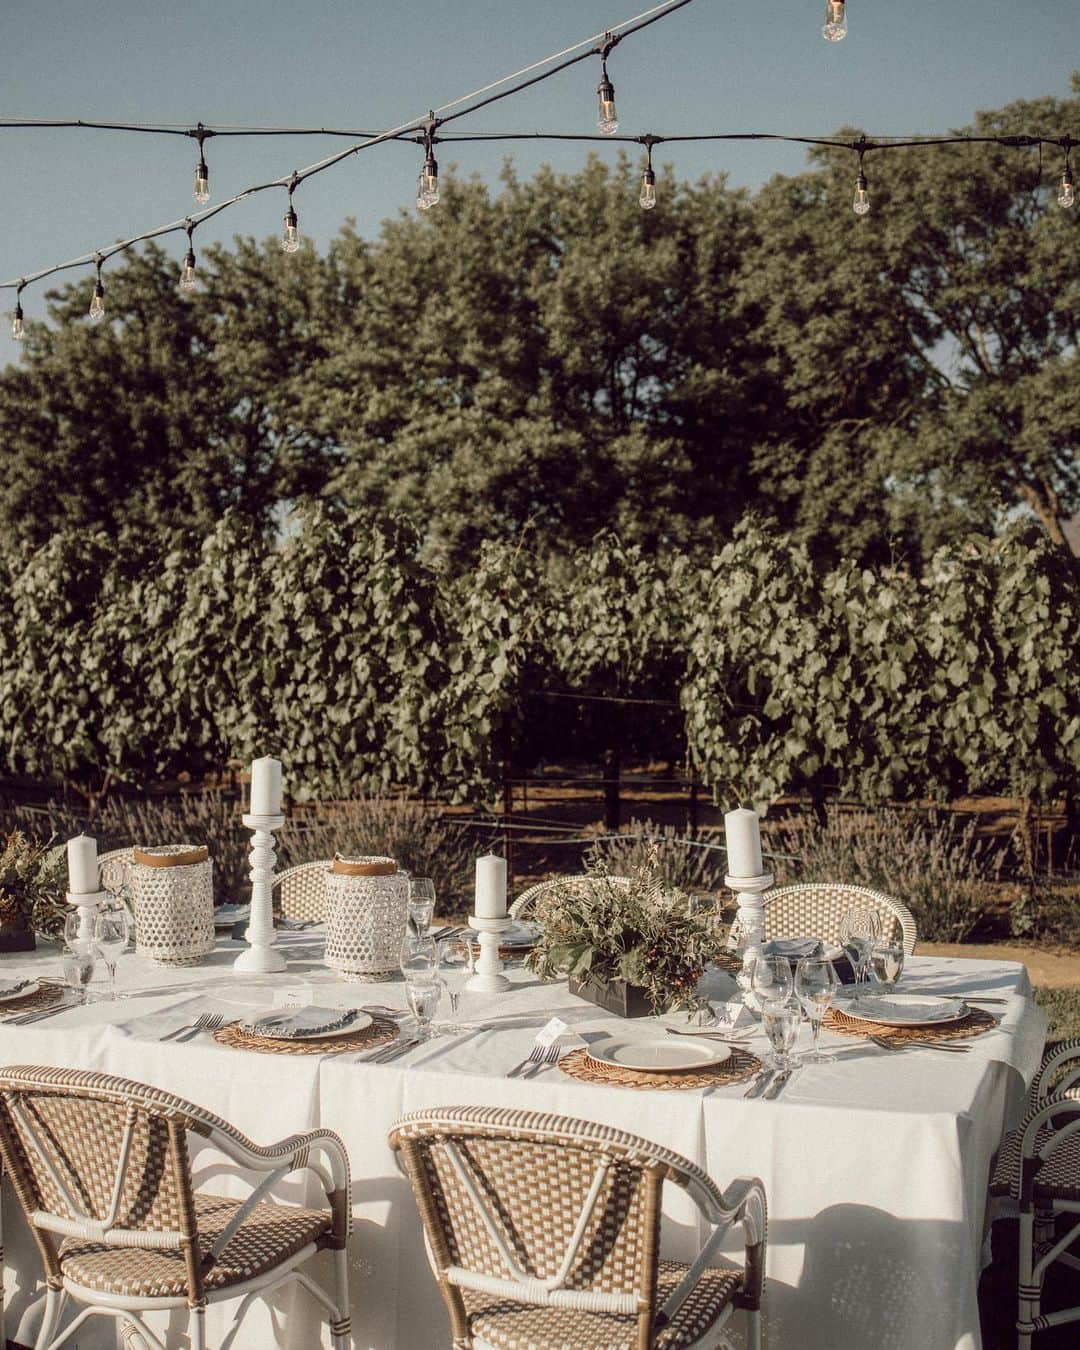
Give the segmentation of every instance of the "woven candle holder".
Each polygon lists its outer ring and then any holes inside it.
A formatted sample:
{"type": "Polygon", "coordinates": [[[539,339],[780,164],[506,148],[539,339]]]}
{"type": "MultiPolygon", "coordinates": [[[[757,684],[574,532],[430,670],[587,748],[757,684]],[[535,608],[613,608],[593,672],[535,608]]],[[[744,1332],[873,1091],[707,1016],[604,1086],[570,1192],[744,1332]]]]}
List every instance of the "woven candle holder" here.
{"type": "Polygon", "coordinates": [[[132,894],[136,934],[136,953],[159,966],[195,966],[214,948],[213,893],[212,860],[205,856],[201,861],[176,864],[171,860],[193,856],[193,845],[180,844],[145,850],[136,850],[128,870],[132,894]],[[152,857],[153,861],[139,861],[139,854],[152,857]]]}
{"type": "MultiPolygon", "coordinates": [[[[409,874],[397,869],[392,874],[364,872],[344,873],[330,869],[326,875],[326,933],[325,964],[347,980],[363,982],[385,980],[393,977],[399,969],[400,951],[408,920],[409,874]]],[[[355,867],[361,860],[351,860],[355,867]]]]}

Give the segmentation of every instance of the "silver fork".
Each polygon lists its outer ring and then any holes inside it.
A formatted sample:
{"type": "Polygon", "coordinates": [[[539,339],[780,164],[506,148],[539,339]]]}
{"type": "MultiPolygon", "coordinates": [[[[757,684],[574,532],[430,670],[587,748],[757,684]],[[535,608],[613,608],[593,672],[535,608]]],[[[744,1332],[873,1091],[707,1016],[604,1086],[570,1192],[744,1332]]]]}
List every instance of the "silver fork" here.
{"type": "Polygon", "coordinates": [[[883,1037],[871,1034],[867,1038],[880,1048],[892,1051],[900,1051],[906,1048],[924,1048],[942,1051],[949,1053],[967,1053],[971,1047],[965,1045],[951,1044],[946,1044],[939,1042],[908,1042],[904,1044],[896,1044],[883,1037]]]}
{"type": "Polygon", "coordinates": [[[204,1032],[212,1032],[220,1028],[224,1021],[224,1015],[217,1013],[200,1015],[192,1026],[173,1038],[176,1042],[185,1042],[204,1032]]]}
{"type": "Polygon", "coordinates": [[[506,1073],[505,1077],[510,1078],[517,1076],[531,1064],[538,1064],[543,1061],[549,1048],[536,1044],[532,1049],[527,1057],[514,1066],[506,1073]]]}
{"type": "Polygon", "coordinates": [[[526,1070],[522,1077],[536,1077],[545,1067],[558,1061],[560,1048],[557,1044],[547,1047],[539,1057],[535,1059],[534,1066],[526,1070]]]}

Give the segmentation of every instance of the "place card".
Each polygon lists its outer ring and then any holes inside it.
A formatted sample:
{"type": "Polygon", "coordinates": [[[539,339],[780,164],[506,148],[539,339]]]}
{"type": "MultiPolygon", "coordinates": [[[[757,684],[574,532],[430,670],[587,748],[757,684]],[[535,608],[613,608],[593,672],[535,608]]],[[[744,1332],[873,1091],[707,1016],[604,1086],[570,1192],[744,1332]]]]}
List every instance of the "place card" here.
{"type": "Polygon", "coordinates": [[[739,1028],[755,1026],[756,1022],[753,1014],[740,997],[735,997],[725,1002],[713,1005],[716,1016],[715,1028],[733,1030],[739,1028]]]}
{"type": "Polygon", "coordinates": [[[275,1009],[282,1008],[307,1007],[315,1002],[315,991],[311,985],[300,985],[274,991],[273,1005],[275,1009]]]}
{"type": "Polygon", "coordinates": [[[541,1047],[548,1048],[558,1043],[567,1046],[580,1046],[586,1043],[577,1033],[572,1031],[568,1023],[557,1017],[552,1017],[536,1036],[536,1044],[541,1047]]]}

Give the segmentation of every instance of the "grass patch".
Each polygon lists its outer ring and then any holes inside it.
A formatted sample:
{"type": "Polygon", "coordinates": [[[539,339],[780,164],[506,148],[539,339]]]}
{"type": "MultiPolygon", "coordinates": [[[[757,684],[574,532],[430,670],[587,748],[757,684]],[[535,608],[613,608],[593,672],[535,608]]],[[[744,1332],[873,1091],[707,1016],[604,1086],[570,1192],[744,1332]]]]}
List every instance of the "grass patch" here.
{"type": "Polygon", "coordinates": [[[1080,988],[1063,988],[1037,987],[1034,991],[1035,1000],[1045,1013],[1048,1023],[1047,1039],[1049,1043],[1080,1036],[1080,988]]]}

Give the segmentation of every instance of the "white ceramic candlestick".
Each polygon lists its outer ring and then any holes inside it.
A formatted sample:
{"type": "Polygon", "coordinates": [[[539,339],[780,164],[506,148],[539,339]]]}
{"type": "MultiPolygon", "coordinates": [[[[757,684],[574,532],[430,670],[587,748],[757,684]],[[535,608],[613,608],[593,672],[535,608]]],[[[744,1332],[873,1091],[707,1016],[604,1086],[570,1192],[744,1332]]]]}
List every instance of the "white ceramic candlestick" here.
{"type": "Polygon", "coordinates": [[[774,883],[774,874],[764,872],[752,877],[725,876],[725,885],[735,893],[738,904],[737,920],[739,937],[737,949],[742,955],[742,970],[737,981],[743,993],[745,1003],[752,1011],[757,1012],[756,1004],[749,995],[750,983],[753,963],[761,953],[764,942],[764,917],[765,909],[763,895],[774,883]]]}
{"type": "Polygon", "coordinates": [[[512,925],[510,917],[490,918],[471,915],[468,925],[479,934],[480,955],[477,959],[474,972],[465,986],[468,991],[484,993],[496,993],[510,989],[510,982],[502,973],[503,965],[499,950],[500,934],[512,925]]]}
{"type": "Polygon", "coordinates": [[[99,891],[88,893],[67,893],[67,900],[79,913],[79,925],[78,938],[80,942],[92,943],[94,939],[96,917],[99,906],[112,898],[109,892],[99,891]]]}
{"type": "Polygon", "coordinates": [[[252,887],[249,922],[245,934],[249,947],[236,958],[234,969],[247,973],[275,973],[286,969],[285,957],[274,946],[274,929],[272,907],[272,889],[276,855],[274,849],[274,831],[280,829],[286,818],[282,815],[251,815],[242,816],[243,823],[253,834],[250,850],[250,876],[252,887]]]}

